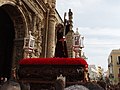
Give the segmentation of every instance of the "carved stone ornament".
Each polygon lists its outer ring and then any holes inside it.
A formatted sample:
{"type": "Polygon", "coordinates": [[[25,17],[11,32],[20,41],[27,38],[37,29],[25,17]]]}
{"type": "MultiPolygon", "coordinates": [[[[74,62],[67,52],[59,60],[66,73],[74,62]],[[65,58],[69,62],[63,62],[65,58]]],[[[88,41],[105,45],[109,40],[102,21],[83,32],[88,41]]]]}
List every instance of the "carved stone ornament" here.
{"type": "Polygon", "coordinates": [[[51,4],[52,8],[54,8],[56,7],[56,0],[52,0],[52,6],[51,4]]]}
{"type": "Polygon", "coordinates": [[[34,56],[39,57],[40,57],[40,56],[42,52],[42,45],[41,47],[42,41],[42,35],[41,31],[42,33],[41,29],[42,30],[41,28],[42,24],[41,26],[41,21],[39,17],[37,15],[34,20],[35,25],[34,23],[34,29],[33,34],[35,38],[35,43],[34,56]]]}

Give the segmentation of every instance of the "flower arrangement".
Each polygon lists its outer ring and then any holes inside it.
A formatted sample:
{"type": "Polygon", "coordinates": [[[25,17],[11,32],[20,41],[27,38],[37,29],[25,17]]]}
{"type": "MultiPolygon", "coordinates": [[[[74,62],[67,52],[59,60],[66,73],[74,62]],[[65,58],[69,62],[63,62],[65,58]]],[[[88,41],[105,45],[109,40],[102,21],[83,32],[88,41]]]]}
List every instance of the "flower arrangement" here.
{"type": "Polygon", "coordinates": [[[26,59],[21,59],[19,62],[20,65],[35,65],[37,64],[40,65],[38,64],[43,65],[86,65],[84,66],[88,65],[86,61],[82,58],[24,58],[26,59]]]}

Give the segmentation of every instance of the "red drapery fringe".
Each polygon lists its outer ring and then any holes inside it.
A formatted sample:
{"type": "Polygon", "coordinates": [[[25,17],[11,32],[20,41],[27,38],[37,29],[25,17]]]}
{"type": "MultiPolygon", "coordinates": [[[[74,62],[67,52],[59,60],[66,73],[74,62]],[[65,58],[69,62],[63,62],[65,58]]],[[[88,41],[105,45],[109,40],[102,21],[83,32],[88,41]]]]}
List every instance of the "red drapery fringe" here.
{"type": "Polygon", "coordinates": [[[82,58],[26,58],[19,61],[20,66],[21,65],[34,65],[39,64],[37,65],[41,64],[39,65],[46,65],[44,64],[49,65],[85,65],[85,67],[88,67],[88,65],[86,61],[82,58]]]}

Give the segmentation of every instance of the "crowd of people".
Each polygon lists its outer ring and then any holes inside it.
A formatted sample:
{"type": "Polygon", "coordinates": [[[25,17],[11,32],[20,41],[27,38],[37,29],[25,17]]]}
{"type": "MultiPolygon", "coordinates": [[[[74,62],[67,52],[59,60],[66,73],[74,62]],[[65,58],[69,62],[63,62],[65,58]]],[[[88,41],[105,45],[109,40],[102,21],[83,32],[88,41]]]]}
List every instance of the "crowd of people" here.
{"type": "Polygon", "coordinates": [[[97,81],[93,81],[91,82],[87,82],[83,85],[85,86],[90,90],[120,90],[120,83],[119,83],[115,85],[107,83],[103,81],[99,81],[95,82],[97,81]]]}
{"type": "MultiPolygon", "coordinates": [[[[69,87],[68,87],[65,89],[64,85],[59,83],[59,80],[56,85],[57,86],[59,86],[59,90],[61,86],[61,90],[62,90],[62,88],[63,86],[64,90],[73,90],[72,88],[84,88],[82,89],[85,90],[120,90],[120,83],[116,84],[118,85],[112,85],[114,84],[107,83],[101,80],[99,81],[94,81],[82,82],[84,83],[80,85],[76,85],[69,87]],[[88,89],[85,89],[86,88],[88,89]]],[[[0,88],[7,82],[8,82],[12,83],[11,86],[12,87],[12,84],[16,83],[17,83],[20,88],[19,84],[20,85],[22,85],[18,83],[15,81],[9,80],[8,81],[6,77],[1,77],[0,80],[0,88]]],[[[30,85],[27,85],[27,89],[28,87],[30,85]]],[[[27,90],[30,90],[30,86],[29,89],[27,90]]],[[[56,90],[58,89],[53,89],[56,90]]],[[[79,89],[81,90],[83,90],[81,89],[79,89]]]]}
{"type": "Polygon", "coordinates": [[[7,81],[7,78],[5,77],[0,77],[0,85],[1,85],[7,81]]]}
{"type": "Polygon", "coordinates": [[[108,84],[107,86],[107,90],[120,90],[120,83],[119,83],[116,85],[108,84]]]}

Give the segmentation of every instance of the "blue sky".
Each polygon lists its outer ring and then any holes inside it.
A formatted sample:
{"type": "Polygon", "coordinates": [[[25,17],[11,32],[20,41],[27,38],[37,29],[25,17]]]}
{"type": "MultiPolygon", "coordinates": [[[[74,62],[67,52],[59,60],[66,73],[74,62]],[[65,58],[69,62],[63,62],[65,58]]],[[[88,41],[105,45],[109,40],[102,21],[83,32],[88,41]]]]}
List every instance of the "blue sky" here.
{"type": "Polygon", "coordinates": [[[84,41],[84,45],[85,47],[83,50],[88,58],[88,60],[87,60],[89,64],[94,64],[98,66],[102,66],[106,71],[108,64],[107,63],[108,57],[112,49],[119,49],[120,47],[120,9],[120,0],[57,0],[56,5],[57,3],[56,7],[61,17],[63,18],[64,14],[64,12],[68,12],[69,9],[71,9],[73,13],[73,22],[74,24],[73,29],[78,28],[81,35],[85,37],[84,41]]]}

